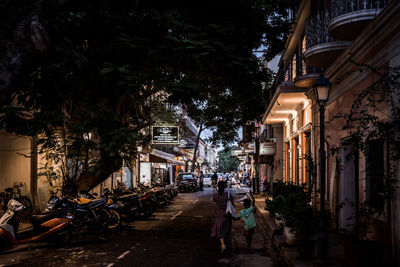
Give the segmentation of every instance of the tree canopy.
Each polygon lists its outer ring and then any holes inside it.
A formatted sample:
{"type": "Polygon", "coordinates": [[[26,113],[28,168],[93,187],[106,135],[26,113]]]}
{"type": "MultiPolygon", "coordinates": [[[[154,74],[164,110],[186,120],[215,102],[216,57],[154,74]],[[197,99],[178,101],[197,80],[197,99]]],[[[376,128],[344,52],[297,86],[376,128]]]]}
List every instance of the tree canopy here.
{"type": "Polygon", "coordinates": [[[218,152],[218,171],[221,172],[230,172],[237,171],[237,169],[239,165],[239,161],[235,157],[231,157],[231,155],[230,151],[223,150],[218,152]]]}
{"type": "Polygon", "coordinates": [[[190,115],[197,119],[198,103],[203,103],[205,124],[216,128],[220,136],[215,138],[227,140],[233,136],[233,130],[245,120],[259,114],[264,107],[263,98],[263,83],[268,82],[261,60],[253,53],[261,47],[265,59],[270,59],[281,50],[290,25],[286,12],[289,1],[270,0],[232,1],[185,1],[181,0],[163,1],[145,0],[127,1],[96,0],[80,1],[75,0],[59,1],[49,1],[38,2],[39,13],[35,20],[36,26],[35,44],[38,51],[13,77],[2,97],[2,126],[9,131],[42,137],[41,141],[50,146],[54,142],[49,142],[61,128],[81,142],[82,133],[91,132],[96,140],[97,162],[87,172],[101,180],[120,167],[122,159],[136,154],[136,142],[143,139],[143,129],[155,122],[150,115],[155,103],[185,104],[190,115]]]}

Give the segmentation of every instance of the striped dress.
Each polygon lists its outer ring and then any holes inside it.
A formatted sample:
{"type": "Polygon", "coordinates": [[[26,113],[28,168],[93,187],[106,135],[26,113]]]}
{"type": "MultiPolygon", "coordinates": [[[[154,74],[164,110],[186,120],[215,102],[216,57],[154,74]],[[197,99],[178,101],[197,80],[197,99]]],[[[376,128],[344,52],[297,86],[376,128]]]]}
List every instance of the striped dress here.
{"type": "MultiPolygon", "coordinates": [[[[229,234],[231,229],[232,219],[229,217],[225,215],[228,198],[228,194],[229,193],[225,192],[221,195],[217,192],[213,194],[213,201],[216,202],[216,207],[214,215],[214,219],[211,231],[211,236],[214,237],[220,238],[224,238],[229,234]]],[[[230,197],[233,202],[233,198],[231,194],[230,197]]]]}

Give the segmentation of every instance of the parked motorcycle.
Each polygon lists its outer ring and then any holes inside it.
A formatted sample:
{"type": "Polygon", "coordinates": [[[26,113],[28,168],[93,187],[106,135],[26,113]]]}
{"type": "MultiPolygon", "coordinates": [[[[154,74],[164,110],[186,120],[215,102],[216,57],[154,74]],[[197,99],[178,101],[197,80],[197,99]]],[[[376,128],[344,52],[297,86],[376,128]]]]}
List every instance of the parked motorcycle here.
{"type": "Polygon", "coordinates": [[[58,243],[63,241],[68,242],[71,240],[72,234],[72,222],[74,219],[73,215],[64,210],[62,211],[59,210],[39,215],[33,215],[31,219],[34,229],[21,232],[18,231],[19,227],[19,221],[17,217],[18,213],[24,210],[25,206],[12,198],[8,203],[6,213],[0,218],[0,244],[21,244],[44,240],[44,239],[58,243]]]}
{"type": "Polygon", "coordinates": [[[11,199],[17,200],[19,202],[25,207],[23,210],[19,211],[17,215],[19,221],[31,219],[30,218],[33,212],[33,206],[30,200],[27,196],[22,195],[21,188],[24,186],[23,183],[17,183],[19,184],[15,184],[13,187],[7,188],[6,187],[5,191],[0,193],[0,209],[4,210],[5,212],[7,209],[7,205],[11,199]]]}
{"type": "Polygon", "coordinates": [[[153,191],[160,206],[164,206],[168,204],[170,202],[170,198],[165,188],[161,186],[158,184],[153,184],[153,187],[150,189],[153,191]]]}
{"type": "Polygon", "coordinates": [[[54,197],[47,205],[47,212],[54,210],[66,210],[75,216],[73,223],[79,228],[87,227],[91,229],[101,228],[108,229],[115,229],[119,226],[121,221],[119,213],[115,210],[109,207],[113,202],[107,198],[96,199],[92,199],[85,197],[84,198],[78,197],[73,199],[54,197]]]}
{"type": "Polygon", "coordinates": [[[140,194],[136,192],[130,192],[130,194],[126,194],[126,193],[119,195],[121,192],[115,190],[113,195],[106,187],[103,194],[113,199],[114,203],[118,203],[119,211],[122,216],[125,220],[130,220],[137,217],[142,215],[147,216],[151,215],[155,209],[155,204],[154,208],[150,200],[145,197],[145,194],[140,194]]]}

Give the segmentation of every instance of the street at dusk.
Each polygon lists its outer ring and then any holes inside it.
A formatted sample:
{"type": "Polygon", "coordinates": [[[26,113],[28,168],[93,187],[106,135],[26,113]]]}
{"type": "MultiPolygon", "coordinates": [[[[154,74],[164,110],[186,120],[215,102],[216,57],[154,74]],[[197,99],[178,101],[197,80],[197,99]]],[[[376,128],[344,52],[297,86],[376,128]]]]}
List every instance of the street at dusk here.
{"type": "Polygon", "coordinates": [[[394,0],[25,0],[0,0],[0,267],[13,266],[159,266],[384,267],[400,267],[400,0],[394,0]]]}
{"type": "MultiPolygon", "coordinates": [[[[55,248],[50,244],[42,243],[39,249],[34,247],[30,250],[23,246],[17,247],[12,251],[6,251],[1,254],[0,266],[137,266],[260,266],[283,267],[287,265],[273,246],[271,241],[262,226],[258,226],[255,238],[254,253],[247,254],[245,240],[239,222],[234,222],[229,248],[226,253],[221,254],[217,242],[210,238],[212,221],[215,205],[212,201],[212,189],[207,187],[205,191],[189,194],[179,194],[170,206],[157,210],[151,217],[124,224],[121,231],[95,235],[85,235],[77,238],[68,246],[55,248]]],[[[234,189],[230,192],[239,200],[245,196],[245,190],[234,189]]],[[[262,224],[258,218],[257,223],[262,224]]]]}

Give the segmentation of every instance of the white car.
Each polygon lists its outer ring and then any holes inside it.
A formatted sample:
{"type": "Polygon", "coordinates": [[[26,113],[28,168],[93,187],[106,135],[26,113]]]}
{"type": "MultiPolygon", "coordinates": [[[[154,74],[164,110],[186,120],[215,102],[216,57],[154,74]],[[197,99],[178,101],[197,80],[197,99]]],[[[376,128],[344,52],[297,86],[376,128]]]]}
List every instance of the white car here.
{"type": "Polygon", "coordinates": [[[211,187],[212,185],[212,178],[211,180],[212,174],[204,174],[203,179],[203,185],[206,186],[207,186],[211,187]]]}

